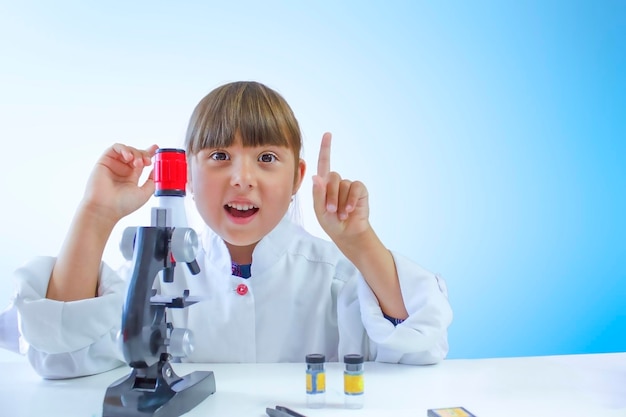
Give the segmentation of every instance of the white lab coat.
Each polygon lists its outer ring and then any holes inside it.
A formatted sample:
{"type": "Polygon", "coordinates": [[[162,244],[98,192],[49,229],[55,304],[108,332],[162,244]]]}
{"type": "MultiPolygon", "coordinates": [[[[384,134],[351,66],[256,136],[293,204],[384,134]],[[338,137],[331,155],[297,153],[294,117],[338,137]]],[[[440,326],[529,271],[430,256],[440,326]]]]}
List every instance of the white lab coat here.
{"type": "MultiPolygon", "coordinates": [[[[193,353],[182,361],[203,362],[303,362],[307,353],[324,353],[328,361],[339,361],[346,353],[362,353],[367,360],[413,364],[432,364],[443,360],[448,352],[447,331],[453,317],[443,279],[394,253],[402,294],[410,317],[396,327],[384,317],[376,298],[360,273],[341,253],[333,243],[311,235],[285,217],[272,232],[261,240],[254,251],[250,278],[245,279],[232,275],[230,257],[224,242],[210,230],[203,234],[198,259],[202,273],[192,276],[184,265],[176,266],[174,283],[162,283],[157,278],[156,285],[164,295],[181,296],[186,288],[202,301],[184,309],[168,309],[168,317],[176,328],[192,329],[195,341],[193,353]],[[248,292],[241,296],[236,290],[239,284],[247,285],[248,292]]],[[[5,312],[4,344],[16,346],[18,335],[28,344],[26,352],[34,369],[45,378],[65,378],[99,373],[121,365],[123,360],[117,340],[129,268],[116,272],[103,263],[100,271],[98,297],[74,302],[59,302],[44,298],[55,258],[39,256],[15,272],[19,287],[12,308],[5,312]],[[19,335],[16,326],[11,324],[15,308],[19,313],[19,335]]]]}

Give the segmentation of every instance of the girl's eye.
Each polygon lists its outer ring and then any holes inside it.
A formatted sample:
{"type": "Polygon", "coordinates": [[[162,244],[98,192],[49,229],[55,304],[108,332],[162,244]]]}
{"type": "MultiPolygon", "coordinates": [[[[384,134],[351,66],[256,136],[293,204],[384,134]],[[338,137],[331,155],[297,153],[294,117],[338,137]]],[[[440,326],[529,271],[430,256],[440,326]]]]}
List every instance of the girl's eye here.
{"type": "Polygon", "coordinates": [[[210,159],[219,161],[223,161],[228,159],[228,155],[224,152],[214,152],[210,155],[210,159]]]}
{"type": "Polygon", "coordinates": [[[259,161],[262,162],[269,163],[274,162],[278,159],[277,158],[274,154],[268,153],[264,153],[266,154],[262,154],[259,158],[259,161]]]}

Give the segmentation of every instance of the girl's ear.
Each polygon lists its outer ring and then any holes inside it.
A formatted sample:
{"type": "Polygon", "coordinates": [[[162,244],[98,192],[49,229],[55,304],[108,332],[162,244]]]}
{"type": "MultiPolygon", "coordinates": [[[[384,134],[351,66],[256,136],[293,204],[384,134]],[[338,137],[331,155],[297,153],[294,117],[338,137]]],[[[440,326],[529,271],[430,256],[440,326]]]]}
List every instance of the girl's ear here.
{"type": "Polygon", "coordinates": [[[306,170],[306,162],[302,159],[300,158],[299,160],[294,179],[294,185],[292,195],[295,195],[299,189],[302,183],[306,170]]]}

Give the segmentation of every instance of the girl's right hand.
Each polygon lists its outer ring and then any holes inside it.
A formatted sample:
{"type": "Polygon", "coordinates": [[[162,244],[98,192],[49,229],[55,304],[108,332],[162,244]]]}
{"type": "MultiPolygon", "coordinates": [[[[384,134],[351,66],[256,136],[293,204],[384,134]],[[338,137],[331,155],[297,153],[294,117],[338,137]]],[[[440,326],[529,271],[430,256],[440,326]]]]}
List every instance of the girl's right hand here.
{"type": "Polygon", "coordinates": [[[127,215],[133,212],[145,204],[153,194],[155,190],[152,170],[142,186],[138,182],[144,169],[152,164],[151,158],[155,155],[158,145],[153,145],[145,150],[141,150],[121,144],[116,143],[106,150],[97,162],[89,178],[83,199],[82,206],[96,214],[104,217],[115,223],[127,215]]]}

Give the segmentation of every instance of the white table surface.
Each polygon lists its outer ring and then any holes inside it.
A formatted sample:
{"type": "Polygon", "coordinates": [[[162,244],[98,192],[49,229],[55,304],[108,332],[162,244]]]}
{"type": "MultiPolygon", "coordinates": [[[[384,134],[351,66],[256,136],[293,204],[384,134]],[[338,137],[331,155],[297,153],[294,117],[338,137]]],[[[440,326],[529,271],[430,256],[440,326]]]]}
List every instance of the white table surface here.
{"type": "MultiPolygon", "coordinates": [[[[309,416],[374,416],[423,417],[429,408],[463,406],[479,417],[580,417],[626,416],[626,353],[469,360],[447,360],[435,366],[411,366],[366,362],[365,367],[365,407],[357,411],[343,408],[343,364],[326,363],[327,380],[326,407],[319,409],[305,408],[305,364],[174,364],[175,371],[182,376],[196,370],[211,370],[215,372],[217,391],[184,416],[265,417],[265,408],[283,404],[309,416]]],[[[65,380],[44,380],[34,373],[24,358],[14,355],[0,360],[0,416],[15,416],[44,417],[48,416],[81,417],[101,416],[103,399],[106,389],[111,383],[129,373],[130,368],[121,368],[95,376],[65,380]]]]}

